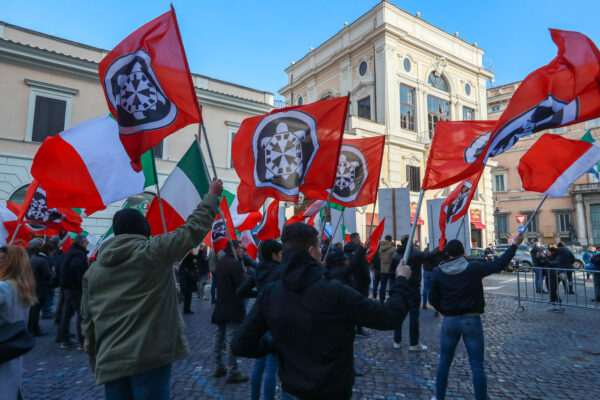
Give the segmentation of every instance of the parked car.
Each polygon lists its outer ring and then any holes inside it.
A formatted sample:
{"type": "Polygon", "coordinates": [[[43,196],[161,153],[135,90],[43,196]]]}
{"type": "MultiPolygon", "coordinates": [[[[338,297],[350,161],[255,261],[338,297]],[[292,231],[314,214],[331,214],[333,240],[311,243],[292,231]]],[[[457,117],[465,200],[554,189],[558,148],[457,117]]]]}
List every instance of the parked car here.
{"type": "Polygon", "coordinates": [[[470,254],[466,257],[468,261],[485,261],[485,249],[477,248],[471,248],[470,254]]]}

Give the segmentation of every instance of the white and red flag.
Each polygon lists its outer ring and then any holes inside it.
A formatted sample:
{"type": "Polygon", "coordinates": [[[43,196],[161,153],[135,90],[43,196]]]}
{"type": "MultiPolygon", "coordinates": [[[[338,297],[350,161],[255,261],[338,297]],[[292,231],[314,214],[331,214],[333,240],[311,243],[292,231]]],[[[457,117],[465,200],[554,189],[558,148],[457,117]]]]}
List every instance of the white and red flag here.
{"type": "Polygon", "coordinates": [[[259,210],[254,212],[248,213],[240,213],[238,210],[239,202],[236,196],[230,206],[230,211],[234,227],[239,231],[243,232],[247,230],[253,230],[256,226],[262,219],[262,215],[259,210]]]}
{"type": "Polygon", "coordinates": [[[600,161],[600,145],[579,140],[572,140],[553,134],[545,134],[537,140],[535,144],[523,155],[519,163],[518,171],[522,181],[523,189],[531,191],[545,193],[552,197],[559,197],[566,194],[570,185],[581,176],[587,172],[600,161]]]}
{"type": "Polygon", "coordinates": [[[202,118],[174,11],[172,7],[171,10],[139,28],[116,46],[99,64],[99,75],[110,111],[117,119],[121,141],[136,171],[141,171],[140,156],[155,146],[167,136],[192,123],[202,123],[202,118]]]}
{"type": "Polygon", "coordinates": [[[250,230],[246,230],[240,233],[240,239],[242,243],[246,249],[246,253],[252,257],[252,259],[256,260],[258,253],[258,248],[256,244],[252,235],[252,233],[250,230]]]}
{"type": "Polygon", "coordinates": [[[256,235],[258,239],[262,241],[270,239],[276,239],[280,237],[281,233],[279,227],[279,200],[275,199],[272,199],[266,211],[263,216],[257,229],[256,235]]]}
{"type": "MultiPolygon", "coordinates": [[[[320,191],[333,187],[335,180],[343,133],[347,115],[349,96],[319,101],[306,105],[275,110],[269,114],[248,118],[243,121],[233,140],[232,151],[234,167],[241,181],[238,187],[237,195],[239,203],[238,212],[243,213],[257,211],[264,203],[268,197],[283,201],[297,202],[300,191],[320,191]]],[[[316,199],[325,199],[329,196],[325,195],[311,198],[316,199]]]]}

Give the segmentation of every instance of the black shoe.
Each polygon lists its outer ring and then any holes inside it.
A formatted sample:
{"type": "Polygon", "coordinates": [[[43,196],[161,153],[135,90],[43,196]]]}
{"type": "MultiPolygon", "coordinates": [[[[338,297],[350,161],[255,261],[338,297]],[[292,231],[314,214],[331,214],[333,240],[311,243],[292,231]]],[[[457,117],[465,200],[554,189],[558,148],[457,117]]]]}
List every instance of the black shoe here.
{"type": "Polygon", "coordinates": [[[77,342],[73,341],[69,339],[68,341],[62,341],[60,345],[61,349],[66,349],[72,347],[77,346],[80,344],[77,342]]]}
{"type": "Polygon", "coordinates": [[[354,376],[364,376],[364,374],[359,372],[356,370],[354,370],[354,376]]]}
{"type": "Polygon", "coordinates": [[[241,383],[249,380],[249,376],[240,374],[241,373],[236,373],[227,377],[226,383],[241,383]]]}
{"type": "Polygon", "coordinates": [[[548,294],[548,291],[544,290],[542,290],[541,293],[544,294],[548,294]]]}
{"type": "Polygon", "coordinates": [[[184,309],[183,314],[194,314],[194,312],[190,310],[185,310],[184,309]]]}
{"type": "Polygon", "coordinates": [[[221,368],[217,368],[213,376],[216,378],[218,378],[227,374],[227,369],[224,367],[219,367],[221,368]]]}
{"type": "Polygon", "coordinates": [[[428,308],[426,304],[423,304],[422,307],[423,310],[427,310],[428,308]]]}
{"type": "Polygon", "coordinates": [[[362,330],[355,333],[357,334],[355,335],[363,337],[368,337],[369,335],[368,333],[362,330]]]}
{"type": "Polygon", "coordinates": [[[567,293],[570,295],[575,295],[575,292],[572,290],[571,290],[567,293]]]}
{"type": "Polygon", "coordinates": [[[590,299],[590,302],[594,302],[598,301],[594,298],[590,299]]]}
{"type": "Polygon", "coordinates": [[[49,334],[46,332],[44,332],[40,330],[39,330],[33,333],[34,338],[35,337],[39,337],[46,336],[49,334]]]}

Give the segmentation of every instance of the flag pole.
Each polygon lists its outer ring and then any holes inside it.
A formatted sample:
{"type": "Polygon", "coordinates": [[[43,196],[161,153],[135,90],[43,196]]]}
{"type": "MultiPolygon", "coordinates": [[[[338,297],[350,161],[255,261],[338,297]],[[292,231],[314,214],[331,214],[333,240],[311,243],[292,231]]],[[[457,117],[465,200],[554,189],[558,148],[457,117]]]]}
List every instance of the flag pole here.
{"type": "MultiPolygon", "coordinates": [[[[331,218],[331,210],[330,205],[333,191],[333,187],[330,191],[327,202],[327,209],[329,214],[330,220],[331,218]]],[[[326,217],[324,223],[321,224],[321,229],[319,239],[322,240],[323,235],[326,223],[326,217]]],[[[333,237],[333,235],[331,239],[332,241],[333,237]]]]}
{"type": "Polygon", "coordinates": [[[457,232],[455,239],[457,239],[460,234],[461,229],[463,228],[466,216],[466,212],[465,215],[464,214],[461,220],[461,224],[457,232]]]}
{"type": "Polygon", "coordinates": [[[168,233],[165,216],[164,215],[163,207],[160,192],[159,185],[157,181],[155,184],[156,188],[157,196],[159,207],[164,233],[168,233]]]}
{"type": "Polygon", "coordinates": [[[412,243],[417,224],[424,195],[425,191],[421,189],[414,217],[413,218],[413,222],[406,247],[403,259],[406,266],[408,261],[408,260],[412,246],[412,243]]]}
{"type": "MultiPolygon", "coordinates": [[[[203,168],[205,171],[209,182],[211,181],[206,162],[203,156],[203,152],[201,146],[199,135],[195,135],[195,140],[199,150],[203,164],[203,168]]],[[[219,178],[217,176],[216,170],[210,149],[208,139],[204,125],[200,124],[201,128],[204,133],[206,143],[211,161],[214,177],[215,179],[219,178]]],[[[228,241],[230,242],[232,241],[227,224],[225,216],[221,209],[220,204],[218,207],[218,212],[221,217],[225,222],[225,230],[228,241]]],[[[233,251],[234,258],[238,261],[237,254],[233,251]]],[[[243,265],[243,259],[242,262],[243,265]]]]}
{"type": "Polygon", "coordinates": [[[331,242],[332,242],[335,235],[336,234],[339,227],[341,221],[344,215],[345,207],[343,211],[342,209],[342,214],[338,220],[335,229],[332,233],[332,236],[328,246],[326,252],[324,260],[326,261],[328,255],[331,247],[331,242]]]}
{"type": "Polygon", "coordinates": [[[21,227],[22,223],[22,222],[23,221],[19,222],[11,239],[9,243],[9,245],[12,245],[21,227]]]}
{"type": "Polygon", "coordinates": [[[378,191],[377,189],[375,201],[373,204],[373,207],[371,219],[369,227],[370,227],[369,230],[368,236],[367,236],[369,240],[373,230],[372,227],[374,220],[375,209],[377,201],[378,195],[378,191]]]}
{"type": "Polygon", "coordinates": [[[545,195],[537,207],[531,215],[527,217],[526,224],[524,225],[523,232],[527,232],[526,231],[528,227],[534,219],[536,215],[548,196],[548,194],[545,194],[545,195]]]}

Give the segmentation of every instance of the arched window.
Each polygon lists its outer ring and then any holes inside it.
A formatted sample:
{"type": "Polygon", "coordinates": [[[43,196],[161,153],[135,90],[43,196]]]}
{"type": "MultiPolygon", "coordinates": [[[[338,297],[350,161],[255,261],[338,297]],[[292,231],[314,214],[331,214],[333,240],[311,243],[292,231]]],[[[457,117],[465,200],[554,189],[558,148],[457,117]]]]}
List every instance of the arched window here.
{"type": "Polygon", "coordinates": [[[449,92],[449,86],[447,82],[443,76],[436,76],[433,72],[429,74],[428,82],[429,84],[435,88],[436,88],[443,91],[449,92]]]}
{"type": "Polygon", "coordinates": [[[29,184],[23,186],[18,189],[9,197],[8,201],[19,205],[23,204],[25,196],[29,186],[29,184]]]}
{"type": "Polygon", "coordinates": [[[150,192],[143,192],[143,193],[129,197],[126,202],[132,208],[137,208],[141,209],[144,214],[148,211],[148,208],[155,196],[155,194],[150,192]]]}

